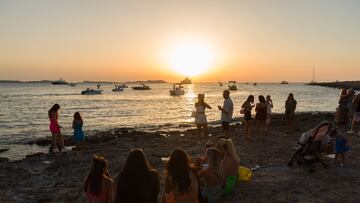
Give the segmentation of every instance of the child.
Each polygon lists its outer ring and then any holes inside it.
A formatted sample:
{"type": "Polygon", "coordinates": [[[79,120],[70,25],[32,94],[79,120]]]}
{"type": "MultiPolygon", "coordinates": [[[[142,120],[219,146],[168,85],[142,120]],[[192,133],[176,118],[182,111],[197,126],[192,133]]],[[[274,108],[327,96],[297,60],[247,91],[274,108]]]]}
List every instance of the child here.
{"type": "Polygon", "coordinates": [[[74,139],[75,141],[77,146],[82,146],[83,143],[85,139],[85,137],[84,133],[82,129],[83,123],[83,121],[79,112],[75,112],[74,117],[73,123],[72,126],[74,130],[74,139]]]}
{"type": "Polygon", "coordinates": [[[344,166],[345,158],[345,154],[348,150],[349,151],[348,141],[343,135],[339,133],[335,130],[334,130],[336,142],[335,143],[335,162],[336,164],[339,160],[340,161],[339,166],[342,167],[344,166]]]}

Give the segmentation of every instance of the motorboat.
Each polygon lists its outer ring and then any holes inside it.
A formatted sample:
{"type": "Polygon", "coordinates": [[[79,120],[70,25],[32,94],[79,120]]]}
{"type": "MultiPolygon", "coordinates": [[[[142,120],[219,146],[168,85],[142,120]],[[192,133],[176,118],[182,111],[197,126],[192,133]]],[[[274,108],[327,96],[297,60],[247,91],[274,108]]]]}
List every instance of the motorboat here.
{"type": "Polygon", "coordinates": [[[128,86],[124,83],[122,84],[116,85],[119,87],[124,88],[128,88],[128,86]]]}
{"type": "Polygon", "coordinates": [[[104,90],[100,89],[94,89],[96,90],[88,88],[80,93],[83,95],[91,95],[102,94],[102,91],[104,90]]]}
{"type": "Polygon", "coordinates": [[[228,89],[231,90],[236,91],[237,90],[236,81],[229,81],[228,84],[228,89]]]}
{"type": "Polygon", "coordinates": [[[50,82],[54,85],[66,85],[69,83],[62,79],[60,79],[58,80],[50,82]]]}
{"type": "Polygon", "coordinates": [[[124,87],[120,85],[115,85],[115,87],[111,90],[114,92],[122,92],[124,89],[124,87]]]}
{"type": "Polygon", "coordinates": [[[72,82],[68,83],[69,86],[74,87],[78,84],[76,83],[70,83],[72,82]]]}
{"type": "Polygon", "coordinates": [[[186,78],[179,83],[184,84],[192,84],[191,78],[190,80],[187,76],[186,78]]]}
{"type": "Polygon", "coordinates": [[[142,84],[138,86],[133,86],[132,89],[137,90],[151,90],[151,89],[148,85],[142,84]]]}
{"type": "Polygon", "coordinates": [[[218,81],[219,86],[223,86],[222,82],[218,81]]]}
{"type": "Polygon", "coordinates": [[[288,82],[286,81],[281,81],[280,85],[281,84],[288,84],[288,82]]]}
{"type": "Polygon", "coordinates": [[[185,91],[184,91],[182,86],[181,83],[175,83],[174,85],[173,83],[173,87],[172,90],[169,90],[171,96],[175,96],[184,95],[185,93],[185,91]]]}

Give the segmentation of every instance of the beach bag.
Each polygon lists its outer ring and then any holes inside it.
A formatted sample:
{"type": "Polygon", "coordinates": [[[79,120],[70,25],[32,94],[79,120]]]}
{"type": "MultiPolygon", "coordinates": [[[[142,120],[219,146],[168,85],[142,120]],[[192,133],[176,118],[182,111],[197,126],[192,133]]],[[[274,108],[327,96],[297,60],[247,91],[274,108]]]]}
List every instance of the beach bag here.
{"type": "Polygon", "coordinates": [[[239,177],[239,181],[245,182],[249,182],[251,180],[252,176],[252,170],[248,168],[243,166],[239,166],[238,171],[239,175],[238,179],[239,177]]]}
{"type": "Polygon", "coordinates": [[[241,114],[245,114],[245,108],[241,108],[240,113],[241,114]]]}

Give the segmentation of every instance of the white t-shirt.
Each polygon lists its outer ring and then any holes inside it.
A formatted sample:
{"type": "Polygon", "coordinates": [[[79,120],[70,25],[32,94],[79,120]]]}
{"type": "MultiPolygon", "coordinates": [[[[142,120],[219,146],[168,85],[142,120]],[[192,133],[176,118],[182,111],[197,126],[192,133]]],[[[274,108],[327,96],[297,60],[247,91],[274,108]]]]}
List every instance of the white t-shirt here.
{"type": "Polygon", "coordinates": [[[223,109],[223,110],[227,112],[227,113],[222,112],[221,115],[221,121],[225,121],[226,122],[231,123],[232,119],[233,111],[233,103],[231,99],[229,98],[228,98],[224,100],[223,109]]]}

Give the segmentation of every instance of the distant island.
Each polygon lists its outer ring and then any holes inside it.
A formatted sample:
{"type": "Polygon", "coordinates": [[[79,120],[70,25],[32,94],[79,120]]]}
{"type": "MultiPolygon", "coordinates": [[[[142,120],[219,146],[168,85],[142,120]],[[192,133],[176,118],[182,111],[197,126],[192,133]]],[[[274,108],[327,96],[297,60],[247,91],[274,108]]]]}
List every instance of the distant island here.
{"type": "MultiPolygon", "coordinates": [[[[81,83],[94,83],[99,84],[97,83],[104,84],[109,84],[126,83],[140,83],[157,84],[163,84],[167,83],[166,81],[162,80],[148,80],[144,81],[132,81],[122,82],[104,81],[84,81],[81,83]]],[[[48,80],[32,81],[28,81],[10,80],[0,80],[0,83],[49,83],[49,85],[52,81],[53,80],[48,80]]]]}
{"type": "Polygon", "coordinates": [[[27,81],[11,80],[0,80],[0,83],[51,83],[51,80],[47,80],[33,81],[27,81]]]}
{"type": "Polygon", "coordinates": [[[351,88],[355,90],[360,90],[360,81],[336,81],[334,82],[324,82],[310,83],[307,85],[312,85],[328,87],[337,88],[347,88],[347,89],[351,88]]]}

